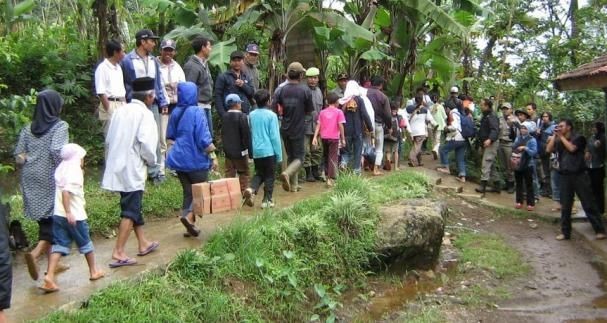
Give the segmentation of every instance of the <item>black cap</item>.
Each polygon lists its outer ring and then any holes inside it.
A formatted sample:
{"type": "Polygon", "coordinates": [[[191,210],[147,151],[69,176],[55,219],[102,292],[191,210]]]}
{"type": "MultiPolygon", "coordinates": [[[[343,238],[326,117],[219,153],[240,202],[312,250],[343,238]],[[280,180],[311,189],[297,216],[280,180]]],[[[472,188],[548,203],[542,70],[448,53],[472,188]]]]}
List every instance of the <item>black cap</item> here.
{"type": "Polygon", "coordinates": [[[230,60],[239,59],[243,59],[245,55],[244,54],[242,51],[235,51],[230,54],[230,60]]]}
{"type": "Polygon", "coordinates": [[[134,92],[141,92],[145,91],[154,90],[155,86],[155,79],[150,77],[141,77],[143,78],[138,78],[134,80],[132,84],[132,88],[134,92]]]}
{"type": "Polygon", "coordinates": [[[346,73],[339,73],[337,77],[337,81],[342,80],[348,80],[349,78],[348,74],[346,73]]]}
{"type": "Polygon", "coordinates": [[[147,29],[142,29],[136,33],[135,37],[137,40],[154,39],[159,39],[159,37],[155,35],[154,34],[151,30],[147,29]]]}

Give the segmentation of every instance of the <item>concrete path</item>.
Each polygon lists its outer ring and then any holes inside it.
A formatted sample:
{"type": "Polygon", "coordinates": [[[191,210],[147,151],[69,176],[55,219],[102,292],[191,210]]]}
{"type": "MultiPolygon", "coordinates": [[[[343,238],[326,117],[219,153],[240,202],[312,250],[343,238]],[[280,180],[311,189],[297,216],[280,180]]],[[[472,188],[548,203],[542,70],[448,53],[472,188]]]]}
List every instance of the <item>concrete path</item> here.
{"type": "MultiPolygon", "coordinates": [[[[202,231],[200,236],[196,238],[183,238],[185,230],[177,217],[177,211],[174,218],[150,220],[145,224],[145,233],[150,240],[159,241],[160,245],[158,250],[144,257],[137,257],[138,265],[109,270],[108,265],[111,261],[111,253],[116,239],[94,238],[96,256],[99,267],[106,272],[106,278],[93,282],[88,281],[88,269],[84,257],[78,254],[77,249],[73,249],[71,255],[63,258],[62,262],[69,264],[71,268],[57,276],[57,282],[61,290],[51,294],[45,294],[37,288],[41,283],[46,266],[46,260],[40,262],[40,280],[34,281],[29,277],[22,253],[17,253],[13,260],[13,291],[11,308],[6,311],[9,322],[21,322],[41,318],[53,311],[65,307],[70,308],[77,307],[93,293],[113,283],[165,265],[171,261],[177,253],[183,250],[200,247],[214,231],[229,224],[234,221],[250,219],[255,213],[260,211],[261,196],[257,196],[255,208],[244,207],[239,210],[235,211],[209,215],[197,220],[197,225],[202,231]]],[[[325,183],[304,183],[302,192],[294,193],[286,193],[277,182],[274,194],[277,209],[290,206],[297,201],[326,192],[325,183]]],[[[132,233],[127,244],[127,251],[132,258],[138,251],[135,237],[132,233]]],[[[120,200],[117,195],[116,204],[120,200]]]]}

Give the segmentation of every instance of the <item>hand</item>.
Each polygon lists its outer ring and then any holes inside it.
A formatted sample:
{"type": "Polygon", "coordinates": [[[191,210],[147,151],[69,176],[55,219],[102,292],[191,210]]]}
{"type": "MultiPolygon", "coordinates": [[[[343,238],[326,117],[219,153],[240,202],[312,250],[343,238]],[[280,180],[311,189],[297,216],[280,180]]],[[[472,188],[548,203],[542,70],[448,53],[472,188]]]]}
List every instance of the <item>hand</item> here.
{"type": "Polygon", "coordinates": [[[66,212],[66,217],[69,225],[75,226],[76,224],[76,220],[74,216],[71,212],[66,212]]]}
{"type": "Polygon", "coordinates": [[[594,146],[598,148],[600,146],[601,142],[599,140],[595,140],[594,142],[594,146]]]}
{"type": "Polygon", "coordinates": [[[490,139],[486,139],[483,143],[484,148],[488,148],[491,144],[492,143],[490,139]]]}
{"type": "Polygon", "coordinates": [[[521,146],[517,148],[519,152],[522,152],[526,150],[528,148],[525,146],[521,146]]]}
{"type": "Polygon", "coordinates": [[[312,141],[312,145],[314,146],[318,146],[318,142],[316,137],[314,137],[312,141]]]}
{"type": "Polygon", "coordinates": [[[241,87],[245,84],[243,80],[239,79],[235,80],[235,85],[239,87],[241,87]]]}
{"type": "Polygon", "coordinates": [[[345,139],[342,138],[340,141],[340,143],[341,147],[345,147],[346,146],[346,142],[345,139]]]}
{"type": "Polygon", "coordinates": [[[165,114],[164,115],[168,114],[168,106],[165,106],[161,108],[161,114],[165,114]]]}
{"type": "Polygon", "coordinates": [[[210,153],[214,151],[215,151],[216,147],[215,148],[214,144],[211,143],[205,150],[206,153],[210,153]]]}
{"type": "Polygon", "coordinates": [[[591,156],[590,152],[586,151],[584,155],[584,159],[587,161],[590,161],[592,156],[591,156]]]}
{"type": "Polygon", "coordinates": [[[212,169],[213,171],[217,171],[219,165],[218,162],[217,158],[213,159],[212,160],[212,169]]]}

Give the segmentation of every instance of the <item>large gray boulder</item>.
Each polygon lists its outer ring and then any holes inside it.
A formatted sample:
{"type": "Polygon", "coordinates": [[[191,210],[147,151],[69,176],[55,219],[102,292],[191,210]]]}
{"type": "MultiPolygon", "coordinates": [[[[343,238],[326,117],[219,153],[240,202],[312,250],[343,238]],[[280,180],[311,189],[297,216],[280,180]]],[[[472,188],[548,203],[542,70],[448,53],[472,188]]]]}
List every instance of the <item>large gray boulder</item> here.
{"type": "Polygon", "coordinates": [[[382,264],[394,267],[429,269],[435,265],[440,252],[448,210],[446,206],[441,202],[424,199],[413,199],[403,201],[398,204],[384,207],[380,207],[379,211],[381,219],[378,228],[378,239],[376,251],[382,264]]]}

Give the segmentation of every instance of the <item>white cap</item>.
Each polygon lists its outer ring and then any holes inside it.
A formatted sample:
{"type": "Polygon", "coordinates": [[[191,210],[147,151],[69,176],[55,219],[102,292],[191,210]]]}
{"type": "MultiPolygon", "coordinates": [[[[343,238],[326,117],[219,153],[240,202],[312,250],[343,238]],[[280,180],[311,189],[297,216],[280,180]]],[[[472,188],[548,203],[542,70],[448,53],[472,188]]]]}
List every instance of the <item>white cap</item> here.
{"type": "Polygon", "coordinates": [[[457,86],[455,86],[450,89],[450,93],[459,93],[459,90],[457,86]]]}

